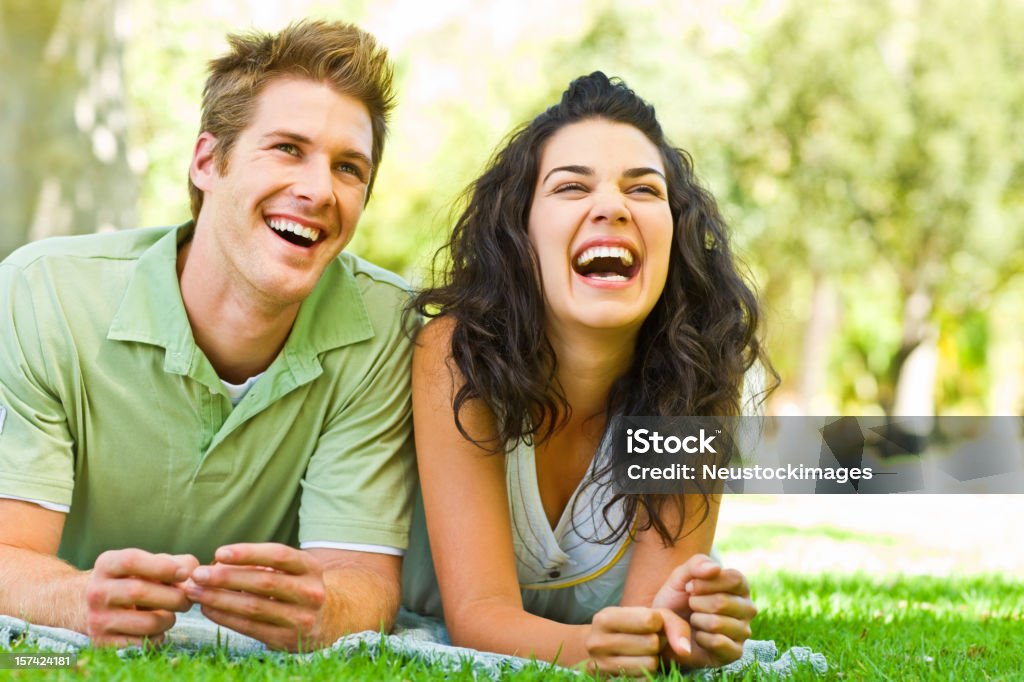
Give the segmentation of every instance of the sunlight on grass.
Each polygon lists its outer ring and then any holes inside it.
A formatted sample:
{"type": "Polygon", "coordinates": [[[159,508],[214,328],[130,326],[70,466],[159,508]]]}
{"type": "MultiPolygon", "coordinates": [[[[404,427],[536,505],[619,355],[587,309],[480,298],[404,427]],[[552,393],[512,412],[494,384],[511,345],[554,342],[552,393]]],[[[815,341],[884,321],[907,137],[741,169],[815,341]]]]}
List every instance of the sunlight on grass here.
{"type": "MultiPolygon", "coordinates": [[[[961,579],[916,577],[879,579],[863,575],[827,576],[798,576],[778,573],[760,575],[753,581],[754,597],[761,611],[754,623],[754,638],[775,640],[781,652],[795,646],[807,646],[827,657],[830,669],[826,679],[855,680],[906,680],[1017,679],[1024,620],[1024,584],[996,576],[976,576],[961,579]]],[[[326,679],[337,680],[385,680],[474,679],[468,666],[453,674],[388,652],[372,660],[367,654],[346,660],[319,656],[302,659],[277,655],[233,661],[221,653],[212,652],[190,655],[156,650],[121,660],[114,651],[83,651],[76,669],[69,671],[19,671],[14,679],[92,679],[147,680],[173,677],[206,681],[326,679]]],[[[568,671],[559,675],[549,670],[531,669],[504,677],[519,682],[545,679],[583,680],[568,671]]],[[[797,671],[792,680],[822,679],[807,669],[797,671]]],[[[741,679],[766,680],[774,677],[750,672],[741,679]]],[[[672,674],[669,679],[685,679],[672,674]]]]}

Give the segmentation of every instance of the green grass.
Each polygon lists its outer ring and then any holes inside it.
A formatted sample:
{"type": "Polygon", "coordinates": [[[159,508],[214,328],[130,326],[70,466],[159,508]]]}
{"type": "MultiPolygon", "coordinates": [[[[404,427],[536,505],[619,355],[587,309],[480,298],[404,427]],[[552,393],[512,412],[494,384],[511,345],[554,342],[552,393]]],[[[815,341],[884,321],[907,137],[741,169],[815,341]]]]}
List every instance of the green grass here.
{"type": "MultiPolygon", "coordinates": [[[[790,680],[1024,680],[1024,583],[993,576],[962,578],[872,578],[864,576],[794,576],[781,573],[753,576],[754,598],[762,611],[754,623],[754,637],[775,640],[782,652],[792,646],[807,646],[826,655],[830,670],[824,679],[805,669],[790,680]]],[[[390,653],[374,660],[365,655],[347,660],[317,658],[307,661],[273,655],[263,658],[232,661],[215,652],[189,655],[157,650],[123,660],[110,650],[88,650],[80,653],[77,668],[64,671],[1,671],[0,676],[21,680],[50,679],[145,680],[170,678],[214,682],[233,680],[426,680],[444,677],[439,671],[390,653]]],[[[579,680],[584,678],[535,669],[507,676],[518,682],[545,679],[579,680]]],[[[468,668],[448,677],[458,680],[474,679],[468,668]]],[[[750,672],[742,680],[766,680],[775,678],[750,672]]],[[[668,679],[685,679],[676,673],[668,679]]]]}
{"type": "Polygon", "coordinates": [[[830,526],[821,526],[801,527],[779,524],[749,524],[743,526],[741,531],[735,531],[715,540],[715,550],[723,556],[728,556],[734,553],[755,550],[775,550],[788,539],[794,538],[807,543],[819,538],[841,542],[855,542],[862,545],[879,546],[891,546],[897,543],[897,539],[886,535],[862,533],[830,526]]]}

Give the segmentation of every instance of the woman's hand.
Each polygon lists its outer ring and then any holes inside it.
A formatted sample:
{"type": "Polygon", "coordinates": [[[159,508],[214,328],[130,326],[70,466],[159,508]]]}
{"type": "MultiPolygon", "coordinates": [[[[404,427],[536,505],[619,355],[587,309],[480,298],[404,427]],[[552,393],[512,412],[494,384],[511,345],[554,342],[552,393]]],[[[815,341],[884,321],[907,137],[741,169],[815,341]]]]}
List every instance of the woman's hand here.
{"type": "Polygon", "coordinates": [[[689,621],[691,633],[691,651],[687,653],[676,647],[671,636],[665,651],[665,657],[687,667],[701,667],[720,666],[738,659],[742,654],[743,642],[751,636],[750,622],[758,612],[750,599],[749,587],[743,574],[734,569],[723,569],[717,562],[702,554],[697,554],[673,570],[653,601],[652,607],[669,609],[689,621]]]}
{"type": "Polygon", "coordinates": [[[594,614],[590,629],[585,638],[585,646],[590,658],[586,666],[589,673],[605,673],[634,676],[657,672],[660,661],[660,653],[665,646],[663,614],[655,609],[643,607],[607,607],[594,614]]]}

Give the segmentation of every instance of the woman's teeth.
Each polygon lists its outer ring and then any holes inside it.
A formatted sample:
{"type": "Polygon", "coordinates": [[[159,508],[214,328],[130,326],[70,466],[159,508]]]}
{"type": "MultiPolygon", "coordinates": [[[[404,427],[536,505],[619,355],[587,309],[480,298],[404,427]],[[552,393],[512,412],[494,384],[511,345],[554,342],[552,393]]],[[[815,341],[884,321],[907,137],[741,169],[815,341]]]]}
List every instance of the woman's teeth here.
{"type": "MultiPolygon", "coordinates": [[[[631,267],[634,261],[633,255],[629,250],[622,247],[614,246],[599,246],[597,247],[591,247],[582,252],[576,259],[576,266],[581,267],[588,265],[594,260],[598,258],[618,258],[626,268],[631,267]]],[[[624,279],[625,277],[618,276],[624,279]]]]}

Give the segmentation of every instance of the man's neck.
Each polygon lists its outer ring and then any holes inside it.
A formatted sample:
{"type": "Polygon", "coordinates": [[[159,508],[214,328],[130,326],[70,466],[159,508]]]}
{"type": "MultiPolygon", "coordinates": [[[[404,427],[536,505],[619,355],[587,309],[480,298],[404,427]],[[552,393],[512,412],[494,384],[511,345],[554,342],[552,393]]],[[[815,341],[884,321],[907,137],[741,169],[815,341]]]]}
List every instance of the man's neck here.
{"type": "Polygon", "coordinates": [[[207,357],[221,379],[237,384],[267,369],[279,353],[288,337],[299,308],[298,303],[283,308],[261,298],[258,293],[232,279],[229,273],[224,272],[223,263],[208,262],[203,256],[206,250],[202,248],[201,234],[179,247],[177,267],[182,298],[196,344],[207,357]]]}

